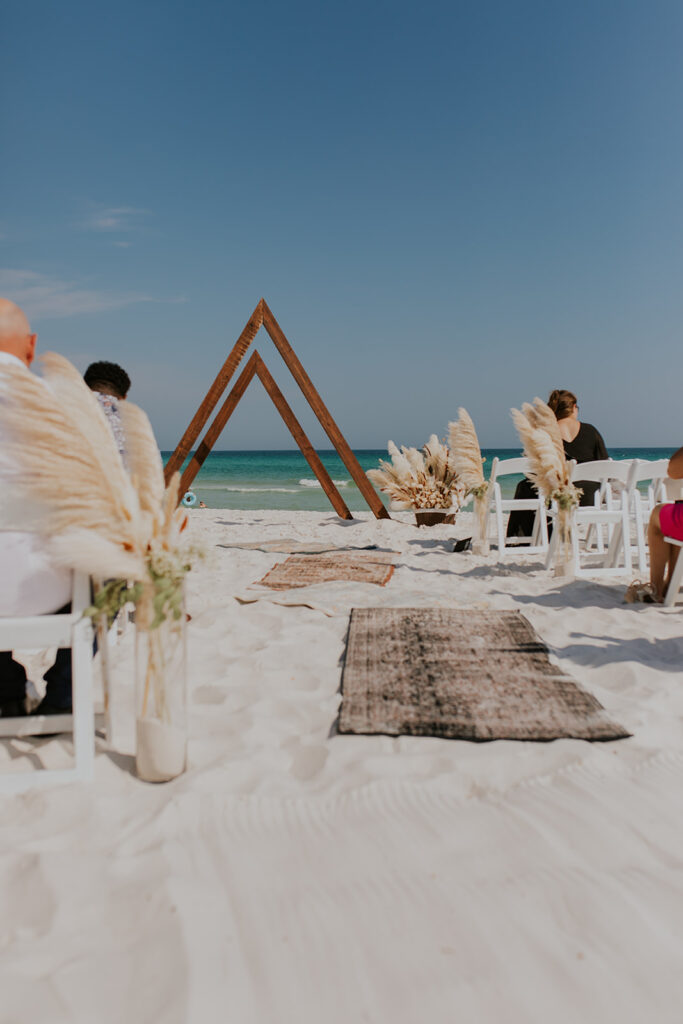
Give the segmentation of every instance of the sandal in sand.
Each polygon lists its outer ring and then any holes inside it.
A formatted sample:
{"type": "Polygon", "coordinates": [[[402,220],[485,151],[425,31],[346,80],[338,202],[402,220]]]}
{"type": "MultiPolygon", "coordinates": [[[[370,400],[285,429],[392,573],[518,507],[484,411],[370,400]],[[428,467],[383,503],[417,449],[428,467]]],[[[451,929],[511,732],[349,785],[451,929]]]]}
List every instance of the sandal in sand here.
{"type": "Polygon", "coordinates": [[[638,603],[659,604],[663,602],[658,598],[650,583],[644,583],[639,580],[635,580],[628,588],[624,597],[625,603],[638,603]]]}

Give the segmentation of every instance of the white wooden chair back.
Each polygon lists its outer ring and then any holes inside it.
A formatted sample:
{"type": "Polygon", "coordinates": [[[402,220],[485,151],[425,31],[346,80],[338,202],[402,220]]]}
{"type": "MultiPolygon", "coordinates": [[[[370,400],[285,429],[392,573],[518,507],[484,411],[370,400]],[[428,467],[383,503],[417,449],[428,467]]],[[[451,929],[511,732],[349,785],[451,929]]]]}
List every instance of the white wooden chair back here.
{"type": "MultiPolygon", "coordinates": [[[[628,485],[633,473],[634,460],[597,460],[579,464],[574,474],[575,482],[579,487],[582,481],[601,484],[595,493],[593,504],[596,509],[603,508],[609,510],[620,508],[622,497],[629,495],[628,485]]],[[[607,529],[607,541],[611,542],[614,526],[612,521],[605,523],[595,523],[589,525],[585,543],[587,551],[595,538],[597,552],[603,554],[605,550],[603,530],[607,529]]]]}
{"type": "Polygon", "coordinates": [[[638,460],[638,469],[636,477],[636,482],[640,483],[646,480],[661,479],[668,479],[668,471],[669,459],[659,459],[657,460],[638,460]]]}
{"type": "Polygon", "coordinates": [[[527,475],[530,468],[529,460],[524,456],[501,460],[495,457],[493,461],[488,491],[488,499],[493,508],[495,518],[499,558],[508,551],[520,549],[525,553],[546,553],[548,546],[547,526],[544,501],[542,496],[526,499],[503,498],[500,483],[502,477],[516,475],[527,475]],[[532,534],[526,538],[518,538],[518,543],[514,543],[514,538],[506,538],[504,514],[516,511],[534,512],[534,524],[532,534]],[[521,545],[519,540],[528,542],[521,545]]]}
{"type": "Polygon", "coordinates": [[[660,459],[658,460],[638,460],[638,468],[635,480],[635,485],[649,481],[646,496],[641,494],[641,500],[646,499],[647,510],[651,511],[654,505],[666,499],[665,483],[668,478],[668,459],[660,459]]]}
{"type": "Polygon", "coordinates": [[[668,467],[668,459],[650,461],[646,460],[635,460],[635,469],[628,489],[624,495],[635,530],[635,547],[640,575],[646,575],[648,567],[648,555],[646,539],[646,532],[650,513],[656,504],[667,499],[665,485],[668,467]],[[648,482],[647,490],[644,494],[638,485],[648,482]]]}
{"type": "Polygon", "coordinates": [[[38,769],[26,772],[0,772],[0,792],[15,792],[35,787],[77,780],[92,780],[94,768],[94,714],[92,672],[93,647],[92,642],[93,631],[90,619],[83,618],[83,613],[90,603],[90,580],[83,573],[73,573],[71,612],[66,613],[21,617],[0,617],[0,650],[6,651],[36,648],[70,648],[72,653],[72,715],[36,716],[0,719],[0,738],[28,736],[72,730],[74,746],[74,767],[70,769],[38,769]]]}
{"type": "MultiPolygon", "coordinates": [[[[620,500],[612,505],[613,492],[612,485],[616,480],[621,491],[626,494],[631,489],[636,470],[636,461],[602,460],[572,465],[571,481],[580,486],[581,481],[599,483],[601,487],[597,493],[594,504],[575,508],[572,517],[572,536],[574,569],[576,576],[596,576],[608,573],[630,573],[632,565],[631,556],[628,502],[620,500]],[[599,536],[597,550],[603,559],[598,566],[585,566],[580,556],[588,550],[592,534],[599,536]],[[611,531],[609,546],[605,553],[600,531],[604,527],[611,531]],[[578,535],[582,526],[587,528],[584,543],[578,535]],[[618,563],[623,553],[623,569],[618,563]]],[[[546,563],[549,568],[552,563],[557,542],[557,531],[554,529],[546,563]]],[[[553,519],[558,514],[555,507],[551,512],[553,519]]]]}
{"type": "Polygon", "coordinates": [[[494,457],[492,465],[491,476],[490,478],[492,483],[496,482],[498,476],[515,475],[527,475],[529,468],[529,460],[525,457],[518,457],[501,460],[497,457],[494,457]]]}
{"type": "Polygon", "coordinates": [[[634,460],[614,460],[608,459],[581,463],[577,463],[574,475],[576,481],[584,480],[588,482],[607,483],[618,480],[623,486],[627,484],[633,471],[634,460]]]}
{"type": "Polygon", "coordinates": [[[663,482],[664,500],[670,502],[683,499],[683,480],[677,479],[672,479],[667,477],[663,482]]]}

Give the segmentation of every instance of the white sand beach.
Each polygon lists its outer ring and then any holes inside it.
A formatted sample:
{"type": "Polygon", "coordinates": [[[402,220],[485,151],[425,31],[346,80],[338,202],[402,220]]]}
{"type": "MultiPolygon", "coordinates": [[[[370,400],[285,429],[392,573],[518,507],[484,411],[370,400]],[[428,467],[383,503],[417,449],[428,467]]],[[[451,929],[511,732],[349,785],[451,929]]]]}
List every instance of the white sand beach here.
{"type": "MultiPolygon", "coordinates": [[[[428,530],[363,514],[347,523],[330,513],[194,510],[190,529],[207,544],[208,560],[189,580],[189,770],[174,782],[153,786],[134,777],[132,630],[115,652],[114,752],[99,739],[95,782],[2,798],[0,1014],[1,1024],[209,1024],[357,1024],[482,1024],[676,1023],[683,1017],[683,612],[621,602],[627,579],[557,582],[534,556],[508,555],[505,562],[452,553],[453,538],[471,533],[469,517],[428,530]],[[553,659],[596,697],[633,738],[605,743],[579,741],[474,743],[429,738],[335,735],[342,658],[350,608],[379,605],[521,610],[551,649],[553,659]],[[375,544],[400,554],[388,585],[333,583],[282,592],[251,587],[286,554],[224,546],[285,538],[339,547],[375,544]]],[[[0,771],[66,762],[71,737],[0,743],[0,771]]]]}

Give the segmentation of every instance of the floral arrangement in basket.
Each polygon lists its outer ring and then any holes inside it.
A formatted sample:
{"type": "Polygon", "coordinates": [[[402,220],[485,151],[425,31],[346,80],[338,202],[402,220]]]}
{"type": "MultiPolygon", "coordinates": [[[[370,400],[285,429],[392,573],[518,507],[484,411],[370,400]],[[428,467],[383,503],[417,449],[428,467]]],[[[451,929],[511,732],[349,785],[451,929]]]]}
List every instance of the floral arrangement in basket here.
{"type": "Polygon", "coordinates": [[[474,554],[489,554],[488,527],[488,514],[489,508],[488,483],[485,479],[483,469],[484,462],[474,424],[466,409],[461,406],[458,410],[458,420],[449,423],[449,440],[454,465],[466,497],[472,494],[474,501],[475,536],[472,545],[474,554]]]}
{"type": "Polygon", "coordinates": [[[380,459],[380,468],[367,471],[368,478],[382,491],[389,494],[396,509],[426,510],[459,508],[462,496],[462,490],[451,452],[446,444],[439,441],[437,435],[432,435],[421,450],[408,447],[397,448],[393,441],[388,441],[388,452],[391,457],[391,463],[380,459]]]}
{"type": "Polygon", "coordinates": [[[555,576],[569,575],[571,560],[571,531],[572,511],[579,503],[582,492],[571,482],[564,446],[555,415],[546,403],[537,397],[533,404],[523,403],[522,410],[512,409],[511,414],[523,445],[524,453],[530,464],[529,477],[543,496],[548,506],[554,501],[557,506],[556,526],[559,532],[555,570],[555,576]]]}
{"type": "Polygon", "coordinates": [[[147,687],[156,691],[156,707],[164,709],[165,661],[159,627],[166,622],[183,622],[183,579],[203,553],[187,537],[188,514],[178,506],[178,474],[165,486],[161,456],[146,414],[128,400],[119,404],[126,441],[127,472],[100,404],[71,362],[52,352],[42,357],[43,380],[21,367],[3,367],[3,375],[10,376],[10,387],[4,390],[0,418],[6,443],[1,456],[22,469],[17,481],[17,509],[25,500],[40,511],[33,524],[48,541],[49,556],[54,565],[82,571],[105,582],[97,586],[93,606],[86,612],[101,623],[110,622],[127,603],[136,605],[136,629],[158,634],[150,644],[147,687]]]}

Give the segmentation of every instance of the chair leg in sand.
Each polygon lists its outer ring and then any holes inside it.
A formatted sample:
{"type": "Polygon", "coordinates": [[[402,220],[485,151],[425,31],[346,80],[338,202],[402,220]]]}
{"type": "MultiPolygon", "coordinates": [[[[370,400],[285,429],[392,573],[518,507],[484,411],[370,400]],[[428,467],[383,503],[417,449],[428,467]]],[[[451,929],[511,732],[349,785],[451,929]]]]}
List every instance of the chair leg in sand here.
{"type": "MultiPolygon", "coordinates": [[[[678,557],[668,585],[666,595],[663,603],[667,607],[672,607],[676,604],[683,578],[683,557],[680,553],[678,557]]],[[[664,541],[668,544],[675,546],[679,548],[683,548],[683,541],[678,540],[668,537],[664,537],[664,541]]]]}

